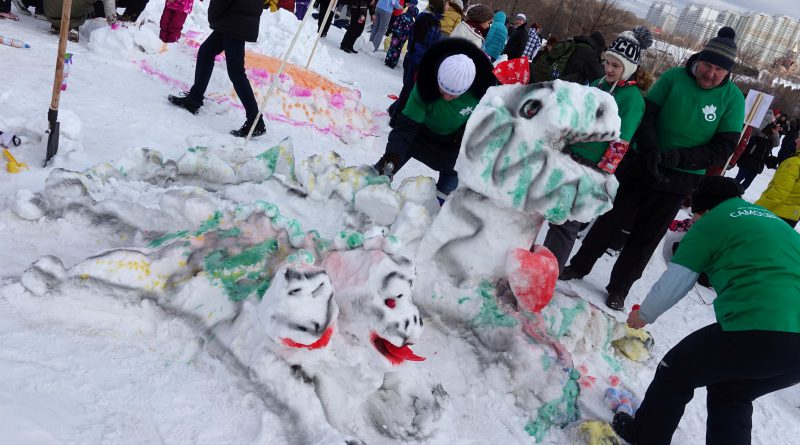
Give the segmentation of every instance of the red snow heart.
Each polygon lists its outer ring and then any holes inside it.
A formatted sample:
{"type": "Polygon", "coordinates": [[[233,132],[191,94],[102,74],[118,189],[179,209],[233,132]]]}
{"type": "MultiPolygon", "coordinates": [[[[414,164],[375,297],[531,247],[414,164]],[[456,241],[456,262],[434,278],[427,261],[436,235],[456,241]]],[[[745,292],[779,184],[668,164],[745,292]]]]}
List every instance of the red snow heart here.
{"type": "Polygon", "coordinates": [[[289,347],[296,348],[303,348],[311,350],[323,348],[328,344],[332,336],[333,332],[333,325],[325,330],[322,336],[318,340],[313,343],[308,345],[296,342],[294,340],[287,338],[282,338],[281,340],[284,345],[289,347]]]}
{"type": "Polygon", "coordinates": [[[379,336],[375,332],[371,332],[371,340],[375,348],[394,365],[398,365],[407,360],[410,361],[422,361],[427,360],[424,358],[415,354],[407,344],[400,347],[395,346],[387,340],[379,336]]]}
{"type": "Polygon", "coordinates": [[[506,263],[506,272],[510,286],[520,306],[535,313],[540,311],[549,303],[553,296],[559,272],[557,260],[553,254],[544,246],[536,245],[533,252],[523,249],[515,249],[508,255],[506,263]]]}

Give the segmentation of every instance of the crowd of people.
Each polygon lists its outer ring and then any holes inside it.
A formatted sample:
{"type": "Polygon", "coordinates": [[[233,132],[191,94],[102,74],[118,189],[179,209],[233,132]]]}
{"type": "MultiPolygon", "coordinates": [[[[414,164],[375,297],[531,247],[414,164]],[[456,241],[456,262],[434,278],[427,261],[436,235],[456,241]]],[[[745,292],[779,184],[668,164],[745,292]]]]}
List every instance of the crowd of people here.
{"type": "MultiPolygon", "coordinates": [[[[738,54],[734,30],[725,26],[683,65],[666,70],[656,81],[641,65],[644,51],[652,44],[652,34],[644,26],[620,33],[608,44],[600,31],[562,41],[542,38],[542,28],[521,13],[510,14],[476,2],[466,7],[461,0],[430,0],[421,12],[416,0],[341,0],[349,15],[340,49],[350,54],[363,33],[373,52],[386,48],[385,65],[393,69],[403,60],[402,90],[389,110],[391,131],[384,152],[373,168],[390,178],[413,157],[439,173],[436,189],[441,204],[458,185],[456,163],[468,119],[488,89],[499,82],[495,67],[503,58],[526,61],[532,83],[560,79],[597,88],[615,97],[621,124],[617,140],[570,145],[566,150],[576,162],[617,178],[620,183],[611,209],[594,221],[576,253],[570,258],[577,235],[586,225],[576,220],[549,226],[544,244],[557,258],[561,281],[586,277],[620,232],[628,233],[608,278],[606,304],[612,310],[623,311],[632,285],[640,279],[654,252],[681,209],[689,203],[694,218],[660,279],[652,286],[640,308],[630,311],[627,325],[637,329],[651,323],[688,293],[702,275],[717,293],[714,303],[716,322],[689,335],[665,355],[636,415],[617,412],[612,427],[623,439],[636,444],[668,444],[696,387],[708,387],[707,444],[749,444],[753,399],[800,382],[800,287],[800,235],[793,229],[800,219],[800,122],[774,110],[750,140],[740,141],[745,118],[745,97],[730,77],[738,54]],[[771,183],[754,204],[740,198],[764,167],[778,167],[771,183]],[[735,179],[708,173],[731,164],[739,168],[735,179]],[[745,144],[740,157],[733,158],[739,144],[745,144]]],[[[198,49],[193,87],[181,95],[167,97],[171,103],[194,114],[200,110],[217,55],[224,51],[228,75],[246,112],[246,122],[233,136],[262,135],[266,129],[244,68],[244,44],[256,40],[263,8],[290,8],[301,18],[311,6],[307,0],[209,0],[208,19],[212,32],[198,49]]],[[[70,34],[91,14],[113,21],[137,18],[148,0],[74,0],[70,34]],[[118,15],[115,7],[125,5],[126,12],[118,15]]],[[[164,42],[176,42],[193,0],[168,0],[162,15],[161,37],[164,42]]],[[[327,13],[331,0],[318,0],[318,30],[324,38],[335,18],[327,13]]],[[[60,23],[60,0],[44,0],[40,5],[56,31],[60,23]]],[[[13,19],[4,2],[0,0],[0,15],[13,19]]]]}

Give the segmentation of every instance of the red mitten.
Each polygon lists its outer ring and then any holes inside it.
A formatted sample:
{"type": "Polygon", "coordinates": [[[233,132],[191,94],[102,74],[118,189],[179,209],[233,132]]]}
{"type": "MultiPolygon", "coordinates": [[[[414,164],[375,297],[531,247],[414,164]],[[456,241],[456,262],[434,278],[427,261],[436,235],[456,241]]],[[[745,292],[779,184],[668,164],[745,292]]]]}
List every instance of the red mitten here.
{"type": "Polygon", "coordinates": [[[509,60],[499,63],[495,68],[493,72],[501,84],[514,84],[518,83],[523,84],[528,84],[530,77],[530,66],[528,56],[522,56],[524,57],[509,60]]]}
{"type": "Polygon", "coordinates": [[[557,259],[545,246],[536,245],[533,252],[523,249],[515,249],[507,256],[506,271],[510,286],[520,307],[533,312],[538,312],[548,304],[552,298],[559,273],[557,259]]]}

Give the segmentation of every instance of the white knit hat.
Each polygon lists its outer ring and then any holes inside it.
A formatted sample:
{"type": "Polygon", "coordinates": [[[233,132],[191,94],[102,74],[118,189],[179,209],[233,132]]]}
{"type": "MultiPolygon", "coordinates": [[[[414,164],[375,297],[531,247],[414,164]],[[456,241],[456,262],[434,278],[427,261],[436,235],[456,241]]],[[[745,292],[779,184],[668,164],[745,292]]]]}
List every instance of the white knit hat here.
{"type": "Polygon", "coordinates": [[[516,15],[516,19],[519,19],[525,21],[523,22],[527,22],[527,18],[525,14],[521,13],[520,13],[516,15]]]}
{"type": "Polygon", "coordinates": [[[621,78],[623,80],[628,80],[636,71],[641,61],[642,52],[651,46],[653,39],[649,29],[643,26],[639,26],[631,31],[625,31],[616,37],[605,53],[606,56],[612,55],[622,64],[624,69],[621,78]]]}
{"type": "Polygon", "coordinates": [[[474,62],[467,56],[463,54],[455,54],[444,59],[439,67],[437,78],[438,84],[442,91],[453,96],[459,96],[465,93],[472,85],[475,78],[476,70],[474,62]]]}

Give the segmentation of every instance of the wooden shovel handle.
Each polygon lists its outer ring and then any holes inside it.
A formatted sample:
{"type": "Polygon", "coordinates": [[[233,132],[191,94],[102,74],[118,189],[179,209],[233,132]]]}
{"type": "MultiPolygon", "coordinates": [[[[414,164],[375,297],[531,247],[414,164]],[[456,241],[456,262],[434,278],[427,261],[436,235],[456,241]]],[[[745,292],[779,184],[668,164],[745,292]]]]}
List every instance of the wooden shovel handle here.
{"type": "Polygon", "coordinates": [[[56,63],[56,69],[54,78],[50,110],[57,110],[59,105],[61,86],[63,79],[64,63],[71,12],[72,0],[63,0],[60,27],[59,42],[56,63]]]}

